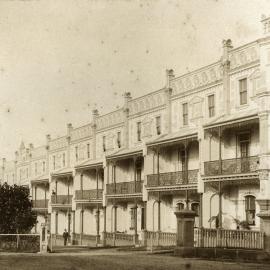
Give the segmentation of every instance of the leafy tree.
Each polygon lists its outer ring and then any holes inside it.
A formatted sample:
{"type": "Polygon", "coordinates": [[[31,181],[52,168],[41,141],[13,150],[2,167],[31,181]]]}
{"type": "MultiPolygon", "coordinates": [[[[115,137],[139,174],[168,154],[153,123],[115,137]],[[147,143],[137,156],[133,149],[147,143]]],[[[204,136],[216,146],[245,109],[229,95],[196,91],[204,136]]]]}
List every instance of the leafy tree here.
{"type": "Polygon", "coordinates": [[[11,186],[6,183],[0,185],[0,233],[29,233],[30,231],[37,222],[37,218],[36,213],[32,209],[32,205],[29,196],[29,189],[25,187],[15,185],[11,186]]]}

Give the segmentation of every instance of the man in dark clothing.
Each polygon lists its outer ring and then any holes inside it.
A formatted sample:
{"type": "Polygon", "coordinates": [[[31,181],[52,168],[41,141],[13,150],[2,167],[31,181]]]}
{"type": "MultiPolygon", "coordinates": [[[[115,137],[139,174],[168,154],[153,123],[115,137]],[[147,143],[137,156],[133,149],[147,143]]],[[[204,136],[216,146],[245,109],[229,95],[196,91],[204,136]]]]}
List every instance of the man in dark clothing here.
{"type": "Polygon", "coordinates": [[[67,244],[67,241],[69,237],[69,234],[66,230],[65,228],[63,235],[64,241],[64,246],[68,245],[67,244]]]}

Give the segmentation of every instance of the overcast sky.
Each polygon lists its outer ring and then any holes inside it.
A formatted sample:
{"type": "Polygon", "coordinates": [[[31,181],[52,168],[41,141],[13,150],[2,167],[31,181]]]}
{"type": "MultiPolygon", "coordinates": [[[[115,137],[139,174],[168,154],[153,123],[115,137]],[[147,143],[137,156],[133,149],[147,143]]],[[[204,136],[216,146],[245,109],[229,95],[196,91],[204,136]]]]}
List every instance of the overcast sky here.
{"type": "Polygon", "coordinates": [[[56,137],[65,134],[67,123],[71,122],[76,127],[91,121],[91,111],[95,107],[103,114],[122,105],[122,93],[129,90],[134,98],[161,88],[165,85],[165,69],[172,68],[179,75],[218,60],[221,55],[221,43],[223,38],[231,38],[235,47],[260,37],[262,32],[260,20],[262,14],[270,10],[270,0],[208,0],[132,1],[80,0],[76,1],[62,0],[0,0],[0,156],[12,159],[22,139],[27,144],[32,143],[36,146],[44,144],[46,134],[56,137]]]}

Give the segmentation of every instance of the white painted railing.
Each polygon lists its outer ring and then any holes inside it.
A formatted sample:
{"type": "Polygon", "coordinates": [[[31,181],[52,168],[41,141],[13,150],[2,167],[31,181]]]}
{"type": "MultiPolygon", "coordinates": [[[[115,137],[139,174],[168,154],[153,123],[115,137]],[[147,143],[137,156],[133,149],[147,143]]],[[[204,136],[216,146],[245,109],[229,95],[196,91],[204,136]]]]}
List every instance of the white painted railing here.
{"type": "Polygon", "coordinates": [[[176,233],[164,232],[158,232],[148,231],[144,231],[144,237],[143,235],[144,241],[144,243],[142,244],[149,246],[175,246],[176,244],[176,233]]]}
{"type": "Polygon", "coordinates": [[[259,231],[241,230],[233,230],[219,229],[199,228],[194,229],[194,241],[196,247],[219,247],[230,248],[253,249],[264,249],[264,233],[259,231]]]}

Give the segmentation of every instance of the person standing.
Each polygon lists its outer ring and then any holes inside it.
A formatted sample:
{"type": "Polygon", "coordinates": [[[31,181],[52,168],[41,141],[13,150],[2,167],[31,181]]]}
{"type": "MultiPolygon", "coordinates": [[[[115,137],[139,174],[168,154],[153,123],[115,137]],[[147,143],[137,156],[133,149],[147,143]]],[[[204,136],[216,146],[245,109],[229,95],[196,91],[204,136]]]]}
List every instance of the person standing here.
{"type": "Polygon", "coordinates": [[[69,237],[69,234],[65,228],[63,235],[64,242],[64,246],[66,246],[67,245],[67,241],[69,237]]]}

